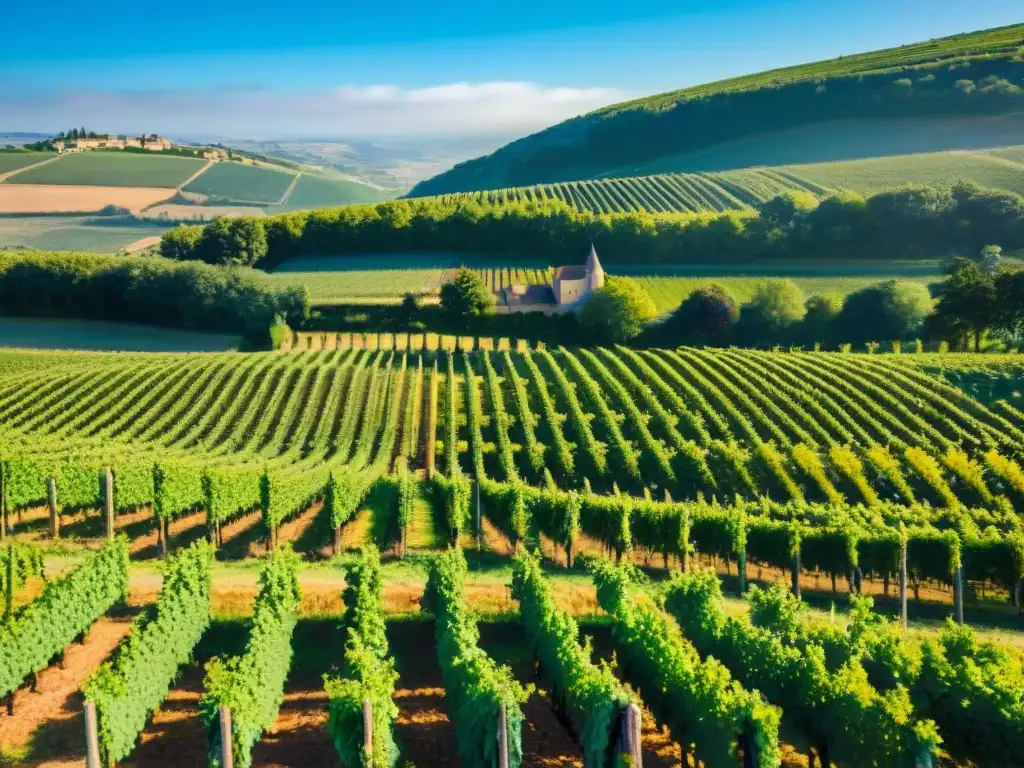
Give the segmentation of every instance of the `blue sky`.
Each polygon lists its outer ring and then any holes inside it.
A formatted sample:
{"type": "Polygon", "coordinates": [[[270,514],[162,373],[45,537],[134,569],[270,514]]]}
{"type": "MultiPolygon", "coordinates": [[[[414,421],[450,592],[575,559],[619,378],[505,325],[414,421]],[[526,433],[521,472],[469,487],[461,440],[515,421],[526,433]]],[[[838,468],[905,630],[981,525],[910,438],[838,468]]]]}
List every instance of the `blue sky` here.
{"type": "Polygon", "coordinates": [[[201,4],[104,6],[89,14],[78,0],[50,0],[41,19],[38,7],[19,0],[1,13],[7,29],[37,30],[34,34],[6,35],[0,60],[0,130],[52,131],[82,122],[102,130],[238,135],[255,137],[530,131],[617,100],[776,67],[1021,21],[1021,0],[719,0],[715,2],[594,0],[588,3],[518,0],[512,3],[395,1],[346,3],[335,0],[210,0],[201,4]]]}

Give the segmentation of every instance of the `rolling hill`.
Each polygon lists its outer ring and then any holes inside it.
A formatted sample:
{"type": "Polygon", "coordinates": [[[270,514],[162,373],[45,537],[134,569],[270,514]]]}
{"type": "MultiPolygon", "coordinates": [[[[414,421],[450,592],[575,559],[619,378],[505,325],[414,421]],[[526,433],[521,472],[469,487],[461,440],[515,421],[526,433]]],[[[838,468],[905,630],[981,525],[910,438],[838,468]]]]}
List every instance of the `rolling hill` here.
{"type": "Polygon", "coordinates": [[[691,212],[695,213],[753,208],[774,197],[789,192],[808,193],[820,199],[841,191],[853,192],[866,196],[900,187],[910,182],[947,186],[963,180],[980,186],[1024,195],[1024,146],[1013,146],[994,150],[937,152],[843,161],[782,165],[713,172],[671,173],[605,178],[442,195],[443,200],[464,198],[486,203],[561,200],[579,209],[599,213],[620,213],[634,211],[691,212]]]}
{"type": "Polygon", "coordinates": [[[730,79],[614,105],[562,123],[512,143],[487,156],[471,160],[414,187],[411,196],[492,189],[613,176],[630,176],[683,171],[716,171],[756,165],[847,160],[899,153],[988,148],[1020,143],[1024,96],[1024,25],[1016,25],[730,79]]]}

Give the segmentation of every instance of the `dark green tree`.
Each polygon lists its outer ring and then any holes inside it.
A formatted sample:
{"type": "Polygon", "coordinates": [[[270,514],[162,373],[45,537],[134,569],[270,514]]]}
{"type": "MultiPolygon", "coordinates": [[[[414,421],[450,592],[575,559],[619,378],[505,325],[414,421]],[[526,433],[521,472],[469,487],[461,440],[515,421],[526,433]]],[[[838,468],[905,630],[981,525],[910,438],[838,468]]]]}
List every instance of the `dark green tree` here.
{"type": "Polygon", "coordinates": [[[997,311],[996,316],[996,326],[1000,333],[1006,337],[1011,344],[1019,349],[1024,343],[1024,268],[1015,270],[1004,270],[995,278],[997,311]]]}
{"type": "Polygon", "coordinates": [[[995,277],[987,272],[978,262],[963,258],[956,258],[950,266],[948,279],[942,286],[936,310],[936,323],[947,332],[968,332],[973,336],[975,352],[980,351],[983,336],[996,322],[999,310],[995,277]]]}
{"type": "Polygon", "coordinates": [[[797,219],[814,210],[818,204],[817,199],[808,193],[792,191],[775,197],[761,204],[758,210],[763,222],[770,227],[786,230],[792,227],[797,219]]]}
{"type": "Polygon", "coordinates": [[[836,321],[843,309],[843,301],[841,296],[828,295],[814,295],[808,298],[805,306],[806,312],[801,327],[801,337],[804,343],[813,344],[817,342],[828,343],[834,339],[836,321]]]}
{"type": "Polygon", "coordinates": [[[495,300],[481,278],[471,270],[462,267],[453,279],[442,286],[440,293],[440,302],[442,307],[448,315],[454,318],[475,318],[484,316],[492,310],[495,300]]]}
{"type": "Polygon", "coordinates": [[[251,218],[218,218],[204,228],[202,236],[193,252],[196,258],[210,264],[256,266],[267,254],[268,250],[266,232],[261,221],[251,218]]]}
{"type": "Polygon", "coordinates": [[[740,316],[738,304],[732,296],[719,284],[709,284],[698,288],[688,295],[660,328],[666,335],[665,342],[699,345],[721,346],[727,343],[740,316]]]}
{"type": "Polygon", "coordinates": [[[396,318],[400,324],[407,325],[415,320],[420,312],[421,307],[420,297],[413,293],[406,293],[399,307],[396,312],[396,318]]]}
{"type": "Polygon", "coordinates": [[[919,331],[924,320],[932,312],[933,301],[926,285],[914,282],[891,280],[861,289],[847,296],[837,322],[837,332],[843,340],[853,343],[876,341],[900,340],[915,337],[919,331]]]}

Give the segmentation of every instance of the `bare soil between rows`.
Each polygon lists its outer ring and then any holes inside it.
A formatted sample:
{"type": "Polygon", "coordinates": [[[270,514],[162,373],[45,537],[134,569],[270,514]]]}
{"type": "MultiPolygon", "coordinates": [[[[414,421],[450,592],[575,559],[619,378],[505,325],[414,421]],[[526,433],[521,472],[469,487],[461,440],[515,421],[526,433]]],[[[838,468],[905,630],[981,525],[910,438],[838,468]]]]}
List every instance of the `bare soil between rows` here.
{"type": "Polygon", "coordinates": [[[40,765],[47,759],[75,757],[84,761],[82,698],[80,688],[95,668],[107,658],[129,631],[131,624],[131,612],[119,611],[115,615],[101,618],[92,625],[82,644],[74,643],[66,649],[63,667],[56,663],[39,673],[36,692],[32,692],[27,684],[14,694],[14,716],[7,715],[5,707],[0,710],[0,749],[15,753],[26,748],[33,756],[33,763],[15,761],[14,765],[40,765]]]}

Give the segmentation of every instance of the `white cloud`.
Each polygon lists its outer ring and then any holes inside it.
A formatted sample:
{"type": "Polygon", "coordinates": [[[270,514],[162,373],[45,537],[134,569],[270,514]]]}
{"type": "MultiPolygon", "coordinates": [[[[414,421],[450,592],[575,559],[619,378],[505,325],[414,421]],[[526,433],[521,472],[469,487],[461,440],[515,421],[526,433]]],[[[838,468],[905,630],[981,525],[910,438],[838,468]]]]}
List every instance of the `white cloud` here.
{"type": "Polygon", "coordinates": [[[54,130],[82,124],[101,130],[121,132],[155,131],[168,134],[210,134],[254,138],[321,136],[344,136],[511,133],[533,131],[627,97],[617,89],[550,87],[534,83],[497,81],[476,83],[462,82],[410,89],[388,84],[362,86],[346,85],[319,92],[280,92],[244,86],[211,90],[108,91],[88,90],[0,95],[0,113],[4,130],[54,130]]]}

